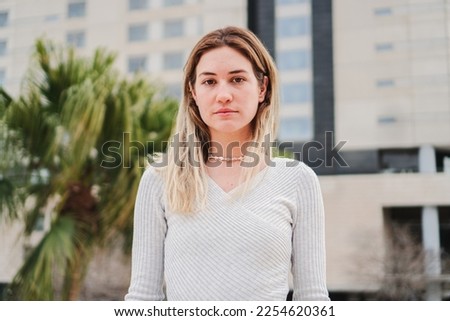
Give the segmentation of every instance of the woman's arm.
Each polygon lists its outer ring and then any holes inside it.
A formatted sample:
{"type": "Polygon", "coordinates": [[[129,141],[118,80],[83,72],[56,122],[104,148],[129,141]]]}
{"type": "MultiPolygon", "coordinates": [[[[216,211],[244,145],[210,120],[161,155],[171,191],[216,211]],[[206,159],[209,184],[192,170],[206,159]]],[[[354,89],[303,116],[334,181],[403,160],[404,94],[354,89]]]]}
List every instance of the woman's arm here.
{"type": "Polygon", "coordinates": [[[164,300],[165,296],[163,288],[164,282],[164,243],[167,227],[164,215],[164,206],[162,202],[163,188],[162,180],[156,172],[154,168],[149,168],[144,173],[139,186],[135,205],[134,218],[132,254],[132,265],[131,280],[129,290],[125,297],[125,300],[149,300],[151,301],[164,300]]]}
{"type": "Polygon", "coordinates": [[[326,284],[325,230],[324,221],[324,210],[321,190],[317,176],[312,170],[301,162],[297,168],[300,173],[297,186],[297,205],[298,210],[294,218],[293,231],[292,267],[293,279],[293,300],[304,300],[308,301],[317,300],[329,300],[326,284]]]}

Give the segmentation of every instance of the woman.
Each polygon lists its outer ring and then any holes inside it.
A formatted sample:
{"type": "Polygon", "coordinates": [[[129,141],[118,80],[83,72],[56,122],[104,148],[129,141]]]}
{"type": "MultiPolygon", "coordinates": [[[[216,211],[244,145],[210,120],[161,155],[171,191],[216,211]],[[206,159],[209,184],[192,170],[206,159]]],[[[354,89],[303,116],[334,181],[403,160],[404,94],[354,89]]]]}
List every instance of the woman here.
{"type": "Polygon", "coordinates": [[[269,54],[254,34],[242,28],[229,27],[208,33],[194,47],[185,67],[184,94],[177,117],[174,135],[162,168],[161,162],[149,167],[143,175],[136,200],[131,283],[125,300],[286,300],[292,275],[293,300],[329,300],[325,280],[324,215],[320,188],[316,174],[302,163],[270,157],[270,138],[274,137],[278,106],[277,70],[269,54]]]}

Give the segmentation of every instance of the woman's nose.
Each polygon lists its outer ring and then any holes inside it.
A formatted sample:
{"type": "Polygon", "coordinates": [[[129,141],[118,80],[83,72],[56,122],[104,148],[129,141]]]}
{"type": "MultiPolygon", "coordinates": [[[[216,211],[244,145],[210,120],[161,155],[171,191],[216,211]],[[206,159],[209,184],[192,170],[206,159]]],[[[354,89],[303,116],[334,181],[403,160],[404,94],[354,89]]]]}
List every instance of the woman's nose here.
{"type": "Polygon", "coordinates": [[[231,88],[226,84],[222,84],[218,86],[218,90],[216,98],[217,102],[224,104],[227,103],[231,102],[233,97],[231,92],[231,88]]]}

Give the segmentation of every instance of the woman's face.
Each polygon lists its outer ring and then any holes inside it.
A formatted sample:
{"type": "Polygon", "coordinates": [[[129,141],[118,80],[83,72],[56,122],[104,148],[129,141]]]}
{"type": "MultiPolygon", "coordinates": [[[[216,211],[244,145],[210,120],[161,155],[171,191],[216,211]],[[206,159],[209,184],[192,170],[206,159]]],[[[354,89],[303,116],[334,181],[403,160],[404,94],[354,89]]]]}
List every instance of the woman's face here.
{"type": "Polygon", "coordinates": [[[192,90],[193,97],[199,109],[200,115],[203,120],[209,128],[212,140],[222,134],[230,134],[234,137],[238,137],[242,139],[247,139],[251,133],[251,129],[250,124],[257,112],[258,104],[264,100],[267,84],[267,77],[264,78],[264,84],[260,85],[253,71],[251,62],[237,50],[225,46],[206,52],[201,58],[196,68],[196,81],[192,90]]]}

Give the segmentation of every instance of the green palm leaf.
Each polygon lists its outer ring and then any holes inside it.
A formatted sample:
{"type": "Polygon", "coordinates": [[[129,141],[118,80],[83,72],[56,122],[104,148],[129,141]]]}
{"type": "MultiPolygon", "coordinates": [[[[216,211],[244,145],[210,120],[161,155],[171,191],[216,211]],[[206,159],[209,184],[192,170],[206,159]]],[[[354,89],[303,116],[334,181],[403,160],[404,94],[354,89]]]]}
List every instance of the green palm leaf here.
{"type": "Polygon", "coordinates": [[[13,298],[19,298],[23,300],[50,300],[54,299],[54,278],[55,272],[60,274],[64,273],[64,269],[69,261],[74,260],[75,248],[75,223],[70,217],[59,217],[50,230],[36,247],[31,250],[25,263],[16,276],[13,282],[14,286],[12,288],[13,298]]]}

